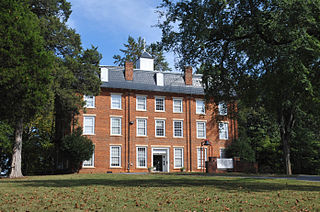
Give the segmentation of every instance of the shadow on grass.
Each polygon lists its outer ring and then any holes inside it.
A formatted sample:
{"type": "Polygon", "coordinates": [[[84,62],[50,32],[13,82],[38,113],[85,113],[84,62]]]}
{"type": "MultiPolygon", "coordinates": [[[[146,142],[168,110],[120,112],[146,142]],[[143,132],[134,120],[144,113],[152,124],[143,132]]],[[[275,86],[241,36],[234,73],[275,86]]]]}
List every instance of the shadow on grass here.
{"type": "Polygon", "coordinates": [[[34,187],[67,187],[90,186],[101,186],[124,187],[200,187],[204,186],[210,189],[210,187],[215,188],[232,191],[240,191],[238,190],[255,192],[276,191],[284,190],[293,191],[313,191],[320,192],[320,184],[314,183],[306,185],[308,183],[294,183],[283,180],[266,180],[247,178],[221,178],[193,177],[183,176],[167,177],[158,175],[154,176],[138,177],[140,176],[129,176],[123,177],[123,175],[107,175],[101,179],[86,176],[79,179],[51,179],[45,180],[41,179],[37,180],[20,180],[0,181],[0,185],[3,183],[15,183],[23,185],[21,186],[34,187]]]}

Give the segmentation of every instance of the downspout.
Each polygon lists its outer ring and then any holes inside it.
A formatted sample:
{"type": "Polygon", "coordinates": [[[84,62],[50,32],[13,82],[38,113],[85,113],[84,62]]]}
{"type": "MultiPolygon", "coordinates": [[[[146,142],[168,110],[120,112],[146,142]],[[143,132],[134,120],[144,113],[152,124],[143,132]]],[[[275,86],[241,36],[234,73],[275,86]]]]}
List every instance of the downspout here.
{"type": "MultiPolygon", "coordinates": [[[[127,98],[125,95],[125,111],[124,109],[125,113],[124,114],[125,118],[124,120],[125,126],[124,131],[125,129],[124,137],[125,141],[124,144],[125,142],[125,146],[124,148],[125,152],[124,156],[125,154],[124,160],[125,158],[125,164],[128,164],[127,163],[127,153],[126,155],[127,149],[127,122],[126,124],[127,118],[127,98]]],[[[125,166],[125,170],[127,169],[126,165],[125,166]]]]}
{"type": "Polygon", "coordinates": [[[191,96],[190,94],[189,103],[189,145],[190,161],[190,172],[192,172],[192,146],[191,131],[192,128],[191,123],[192,123],[191,120],[191,96]]]}
{"type": "Polygon", "coordinates": [[[130,116],[130,90],[128,93],[128,165],[127,170],[128,168],[128,174],[130,171],[130,135],[131,131],[130,128],[131,126],[130,121],[131,123],[130,119],[131,121],[130,116]]]}

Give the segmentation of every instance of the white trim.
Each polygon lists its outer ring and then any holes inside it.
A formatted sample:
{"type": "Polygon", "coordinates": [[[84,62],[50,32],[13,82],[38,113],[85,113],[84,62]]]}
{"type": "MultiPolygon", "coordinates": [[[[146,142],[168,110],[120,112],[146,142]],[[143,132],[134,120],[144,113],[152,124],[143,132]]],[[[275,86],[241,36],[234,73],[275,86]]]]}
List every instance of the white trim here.
{"type": "Polygon", "coordinates": [[[184,121],[184,119],[178,118],[172,118],[172,120],[177,121],[184,121]]]}
{"type": "Polygon", "coordinates": [[[121,168],[121,153],[122,149],[121,145],[110,145],[110,168],[121,168]],[[119,166],[112,166],[112,147],[119,147],[119,166]]]}
{"type": "Polygon", "coordinates": [[[137,118],[136,121],[136,136],[145,136],[146,138],[147,134],[147,119],[143,118],[137,118]],[[138,120],[144,120],[145,129],[144,127],[145,134],[141,135],[143,134],[139,134],[139,125],[138,120]]]}
{"type": "Polygon", "coordinates": [[[165,120],[168,118],[160,117],[154,117],[154,119],[165,120]]]}
{"type": "Polygon", "coordinates": [[[142,95],[136,94],[136,111],[147,111],[147,95],[142,95]],[[145,109],[139,109],[138,106],[138,98],[140,97],[144,98],[144,105],[145,109]]]}
{"type": "Polygon", "coordinates": [[[173,97],[172,103],[173,113],[183,113],[183,98],[179,98],[173,97]],[[175,106],[174,101],[176,100],[180,100],[181,102],[181,111],[177,111],[179,112],[173,110],[175,109],[175,106]]]}
{"type": "Polygon", "coordinates": [[[166,159],[167,167],[167,172],[170,172],[170,147],[164,146],[160,146],[160,145],[156,147],[152,147],[151,150],[151,164],[153,167],[153,158],[154,150],[161,149],[165,149],[166,151],[167,161],[166,159]]]}
{"type": "Polygon", "coordinates": [[[91,116],[87,115],[89,116],[84,116],[83,119],[83,135],[95,135],[95,116],[91,116]],[[86,133],[86,128],[85,130],[86,125],[85,124],[85,120],[88,118],[93,118],[93,121],[92,132],[88,133],[86,133]]]}
{"type": "Polygon", "coordinates": [[[183,132],[184,134],[183,125],[183,120],[173,120],[173,137],[176,138],[183,138],[183,132]],[[181,122],[181,136],[175,136],[175,122],[181,122]]]}
{"type": "Polygon", "coordinates": [[[122,94],[116,93],[111,93],[110,96],[110,108],[113,109],[121,110],[122,108],[122,94]],[[117,107],[113,107],[112,100],[114,99],[112,98],[113,96],[115,97],[118,96],[116,97],[120,96],[120,104],[119,108],[117,107]]]}
{"type": "Polygon", "coordinates": [[[95,96],[91,95],[83,95],[83,101],[85,101],[85,106],[83,107],[88,108],[95,108],[95,96]],[[88,106],[87,103],[86,98],[89,97],[91,98],[92,96],[93,106],[88,106]]]}
{"type": "Polygon", "coordinates": [[[196,121],[196,137],[199,139],[205,139],[206,137],[206,122],[202,121],[196,121]],[[199,135],[198,130],[198,124],[201,124],[199,123],[204,123],[204,137],[199,137],[199,136],[198,133],[199,135]]]}
{"type": "Polygon", "coordinates": [[[166,127],[165,124],[166,126],[166,120],[162,119],[155,119],[155,137],[165,137],[166,135],[165,131],[166,127]],[[163,136],[158,136],[157,133],[157,121],[163,121],[163,136]]]}
{"type": "Polygon", "coordinates": [[[196,99],[196,114],[198,114],[202,115],[206,114],[206,110],[205,101],[204,99],[196,99]],[[198,106],[198,102],[203,102],[203,110],[205,111],[201,112],[200,112],[197,110],[198,106]]]}
{"type": "Polygon", "coordinates": [[[110,117],[110,135],[115,136],[113,135],[117,136],[121,136],[122,134],[122,128],[121,130],[122,126],[122,118],[117,116],[115,117],[110,117]],[[120,127],[120,132],[121,133],[117,134],[112,133],[112,126],[113,128],[112,121],[114,119],[120,119],[120,124],[119,129],[120,127]]]}
{"type": "Polygon", "coordinates": [[[94,168],[95,156],[95,145],[93,145],[94,149],[93,147],[93,153],[90,159],[88,160],[83,161],[82,166],[82,168],[94,168]],[[87,166],[86,167],[85,162],[89,162],[91,160],[92,161],[92,165],[87,166]]]}
{"type": "Polygon", "coordinates": [[[92,116],[96,117],[96,114],[83,114],[83,116],[92,116]]]}
{"type": "Polygon", "coordinates": [[[163,96],[156,96],[154,97],[155,101],[155,112],[165,112],[166,111],[165,108],[165,97],[163,96]],[[162,99],[163,101],[163,110],[157,110],[156,105],[157,107],[156,100],[158,99],[162,99]]]}
{"type": "Polygon", "coordinates": [[[147,151],[147,147],[145,146],[136,146],[136,168],[147,168],[147,160],[148,162],[147,157],[148,153],[147,151]],[[145,166],[139,166],[138,153],[139,153],[138,149],[141,148],[145,149],[145,158],[144,156],[145,162],[145,166]]]}
{"type": "Polygon", "coordinates": [[[178,147],[174,147],[173,159],[174,161],[174,168],[180,168],[184,167],[184,148],[178,147]],[[180,159],[182,159],[181,163],[181,167],[177,167],[176,164],[176,157],[174,156],[176,156],[175,152],[176,154],[176,149],[181,149],[182,151],[182,156],[181,154],[182,158],[180,159]]]}

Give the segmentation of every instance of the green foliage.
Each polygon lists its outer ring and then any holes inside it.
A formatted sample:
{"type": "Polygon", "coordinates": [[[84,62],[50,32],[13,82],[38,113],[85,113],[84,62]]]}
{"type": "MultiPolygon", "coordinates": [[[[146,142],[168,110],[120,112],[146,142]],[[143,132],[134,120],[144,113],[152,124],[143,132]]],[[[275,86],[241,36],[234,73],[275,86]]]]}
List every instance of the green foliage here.
{"type": "Polygon", "coordinates": [[[81,167],[81,163],[85,160],[89,160],[92,156],[94,149],[93,150],[94,147],[92,141],[88,138],[84,136],[82,136],[82,130],[81,128],[77,128],[72,134],[65,136],[63,140],[62,139],[61,148],[62,152],[70,159],[72,171],[78,171],[81,167]]]}
{"type": "Polygon", "coordinates": [[[232,142],[231,145],[228,146],[227,151],[227,156],[230,157],[240,157],[240,159],[246,161],[251,162],[255,162],[255,153],[253,149],[251,147],[248,140],[244,139],[239,139],[232,142]]]}
{"type": "Polygon", "coordinates": [[[0,173],[2,172],[7,173],[10,168],[12,154],[13,144],[13,136],[14,138],[13,132],[14,134],[12,127],[6,123],[1,121],[0,122],[0,173]]]}
{"type": "Polygon", "coordinates": [[[274,117],[278,124],[282,143],[286,172],[291,174],[290,153],[291,138],[298,110],[308,105],[314,105],[320,98],[319,68],[320,48],[320,21],[319,17],[320,9],[320,1],[281,0],[269,1],[258,1],[254,0],[244,1],[237,0],[231,1],[194,0],[186,1],[176,1],[164,0],[162,6],[164,12],[160,13],[164,19],[159,25],[163,33],[162,42],[166,50],[173,49],[180,58],[180,65],[202,65],[203,79],[207,99],[214,98],[215,102],[232,100],[238,98],[253,106],[257,100],[262,102],[267,113],[274,117]]]}
{"type": "Polygon", "coordinates": [[[40,111],[46,109],[47,103],[50,96],[50,87],[51,83],[50,68],[52,64],[52,54],[45,50],[44,45],[44,40],[40,34],[39,21],[35,15],[28,10],[28,8],[19,1],[11,0],[5,0],[0,2],[0,66],[1,70],[0,75],[0,95],[1,101],[6,103],[0,105],[0,110],[2,114],[2,119],[7,119],[14,123],[17,120],[23,118],[25,123],[29,121],[40,111]]]}
{"type": "Polygon", "coordinates": [[[154,62],[155,70],[162,71],[171,71],[167,62],[163,54],[163,50],[161,45],[158,42],[154,43],[149,44],[151,45],[146,45],[144,40],[140,36],[136,41],[133,37],[129,36],[128,39],[127,44],[124,44],[125,49],[120,49],[120,50],[124,56],[118,55],[113,55],[114,63],[115,64],[123,67],[126,61],[131,61],[135,63],[140,57],[144,51],[148,52],[154,59],[154,62]]]}

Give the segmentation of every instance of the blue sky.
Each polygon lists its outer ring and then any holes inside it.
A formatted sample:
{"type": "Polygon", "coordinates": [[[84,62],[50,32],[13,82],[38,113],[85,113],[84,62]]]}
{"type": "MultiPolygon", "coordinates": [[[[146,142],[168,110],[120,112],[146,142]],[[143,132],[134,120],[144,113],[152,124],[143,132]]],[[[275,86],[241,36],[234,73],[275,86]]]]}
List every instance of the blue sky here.
{"type": "MultiPolygon", "coordinates": [[[[84,49],[85,48],[90,48],[91,45],[98,46],[98,51],[103,55],[100,65],[114,65],[113,55],[120,54],[119,50],[127,40],[129,35],[133,36],[135,39],[140,36],[144,38],[149,45],[151,42],[160,41],[161,37],[161,32],[159,28],[151,26],[158,24],[158,15],[155,11],[157,6],[161,4],[161,0],[68,0],[72,5],[72,13],[67,24],[72,28],[73,28],[80,34],[84,49]]],[[[172,68],[174,64],[172,54],[167,54],[166,58],[172,68]]]]}

